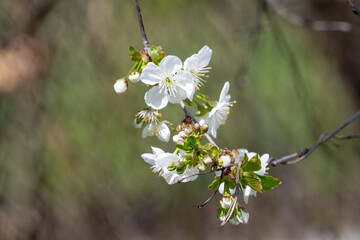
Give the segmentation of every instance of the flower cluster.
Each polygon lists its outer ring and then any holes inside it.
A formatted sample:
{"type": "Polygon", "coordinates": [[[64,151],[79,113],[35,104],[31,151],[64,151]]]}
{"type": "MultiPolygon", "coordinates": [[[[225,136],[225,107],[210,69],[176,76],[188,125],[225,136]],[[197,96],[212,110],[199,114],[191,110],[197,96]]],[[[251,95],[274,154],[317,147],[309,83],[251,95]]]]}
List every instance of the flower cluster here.
{"type": "Polygon", "coordinates": [[[218,218],[222,221],[222,225],[228,222],[234,224],[247,223],[249,219],[249,214],[245,207],[238,202],[238,195],[241,191],[246,205],[250,196],[256,196],[257,192],[262,192],[272,189],[281,183],[278,179],[272,177],[267,174],[267,166],[269,158],[269,154],[260,155],[242,148],[231,150],[218,147],[209,135],[216,138],[219,127],[225,124],[231,108],[236,101],[232,101],[229,93],[230,83],[225,81],[218,100],[214,100],[200,92],[200,88],[205,85],[205,79],[211,68],[209,64],[212,56],[212,51],[208,46],[204,46],[195,54],[186,59],[183,63],[179,57],[172,55],[166,56],[161,47],[152,47],[149,54],[130,47],[130,57],[136,63],[126,76],[115,82],[114,88],[117,93],[124,93],[129,86],[129,82],[136,84],[140,81],[149,87],[144,96],[146,106],[135,115],[134,124],[135,128],[143,128],[141,137],[156,136],[160,141],[168,142],[173,131],[172,139],[175,145],[172,153],[163,150],[152,146],[152,153],[145,153],[141,155],[144,161],[150,165],[154,173],[158,173],[169,184],[193,181],[197,179],[200,174],[213,173],[214,179],[207,189],[218,191],[222,196],[217,214],[218,218]],[[169,104],[179,104],[187,115],[178,125],[162,119],[161,111],[169,104]],[[196,107],[197,111],[194,116],[189,113],[185,104],[196,107]],[[207,138],[209,142],[203,142],[207,138]]]}

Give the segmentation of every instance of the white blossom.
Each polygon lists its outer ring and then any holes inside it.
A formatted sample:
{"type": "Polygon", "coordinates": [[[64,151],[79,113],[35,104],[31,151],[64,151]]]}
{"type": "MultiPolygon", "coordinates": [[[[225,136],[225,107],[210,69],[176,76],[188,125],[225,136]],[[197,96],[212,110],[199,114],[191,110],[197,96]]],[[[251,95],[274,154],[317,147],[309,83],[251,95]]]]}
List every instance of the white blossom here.
{"type": "MultiPolygon", "coordinates": [[[[260,175],[265,175],[266,173],[268,163],[269,155],[270,154],[263,154],[260,158],[259,156],[261,163],[261,169],[253,173],[260,175]]],[[[254,196],[256,197],[257,192],[250,187],[251,186],[246,186],[244,190],[243,188],[243,194],[244,202],[247,203],[248,203],[248,199],[250,196],[254,196]]],[[[249,160],[253,158],[257,153],[252,152],[248,153],[249,152],[245,149],[239,149],[240,153],[240,157],[242,155],[243,158],[244,154],[245,153],[246,153],[248,157],[249,160]]]]}
{"type": "Polygon", "coordinates": [[[247,224],[249,219],[249,213],[246,211],[242,209],[240,209],[241,216],[238,215],[240,214],[235,214],[235,216],[229,219],[229,221],[231,224],[238,225],[241,223],[243,224],[247,224]]]}
{"type": "Polygon", "coordinates": [[[221,208],[225,209],[229,209],[233,201],[233,198],[230,196],[223,196],[221,200],[220,199],[220,204],[221,208]]]}
{"type": "Polygon", "coordinates": [[[168,142],[170,138],[170,130],[167,125],[163,122],[156,124],[150,123],[144,127],[142,134],[142,138],[146,138],[148,136],[152,136],[154,135],[158,137],[158,139],[164,142],[168,142]]]}
{"type": "MultiPolygon", "coordinates": [[[[266,174],[269,156],[269,154],[264,154],[260,157],[261,165],[261,169],[253,173],[260,175],[264,175],[266,174]]],[[[244,201],[246,203],[248,203],[248,199],[251,195],[256,197],[257,192],[250,187],[251,186],[246,186],[246,187],[242,189],[244,201]]],[[[240,157],[244,157],[245,153],[247,154],[249,160],[253,158],[257,153],[253,152],[249,153],[247,149],[238,149],[239,153],[239,158],[238,156],[235,160],[235,164],[239,163],[240,157]]],[[[221,183],[219,187],[219,192],[220,194],[224,194],[224,190],[225,184],[221,183]]],[[[235,188],[231,189],[229,189],[231,195],[235,194],[235,188]]],[[[220,171],[218,171],[214,173],[218,176],[220,175],[220,171]]]]}
{"type": "Polygon", "coordinates": [[[124,78],[117,80],[114,85],[114,89],[117,94],[120,94],[126,92],[127,88],[127,84],[124,78]]]}
{"type": "MultiPolygon", "coordinates": [[[[154,172],[158,172],[160,176],[164,178],[168,184],[173,184],[178,183],[178,179],[179,180],[190,175],[199,173],[199,171],[196,167],[194,168],[188,168],[181,174],[176,173],[176,171],[169,171],[167,167],[174,162],[180,162],[184,160],[180,154],[173,154],[164,152],[161,148],[152,147],[153,154],[149,153],[145,153],[141,155],[145,162],[149,163],[154,172]]],[[[187,182],[195,180],[199,176],[195,176],[189,177],[181,182],[187,182]]]]}
{"type": "Polygon", "coordinates": [[[145,122],[146,125],[143,130],[142,134],[142,138],[146,138],[148,136],[157,136],[159,140],[166,142],[168,142],[170,138],[170,130],[166,123],[160,121],[159,118],[161,118],[159,113],[150,108],[148,108],[138,112],[135,116],[134,125],[136,128],[140,128],[145,122]]]}
{"type": "Polygon", "coordinates": [[[217,134],[217,130],[219,126],[225,124],[227,118],[230,113],[230,108],[234,102],[230,102],[231,95],[229,94],[228,93],[230,85],[229,82],[226,82],[223,87],[220,95],[219,100],[216,105],[212,110],[199,120],[199,121],[201,125],[205,123],[209,124],[209,132],[212,136],[216,138],[217,134]]]}
{"type": "Polygon", "coordinates": [[[140,80],[140,76],[139,72],[135,71],[134,71],[130,73],[128,78],[130,79],[128,80],[134,84],[136,83],[140,80]]]}
{"type": "Polygon", "coordinates": [[[222,167],[226,167],[230,166],[231,162],[231,157],[228,155],[225,155],[221,156],[219,160],[220,164],[222,167]]]}
{"type": "Polygon", "coordinates": [[[184,70],[190,72],[193,78],[195,85],[196,88],[198,89],[202,86],[205,81],[202,77],[207,77],[205,73],[208,73],[211,68],[212,67],[207,67],[211,59],[212,55],[212,51],[209,47],[205,45],[203,48],[201,48],[197,54],[194,54],[185,60],[184,65],[184,70]]]}
{"type": "Polygon", "coordinates": [[[150,90],[147,91],[144,97],[146,104],[154,109],[161,109],[167,106],[168,102],[173,103],[179,103],[183,100],[187,98],[192,100],[195,90],[194,81],[192,78],[190,73],[182,70],[182,63],[180,59],[176,56],[171,56],[171,55],[162,59],[162,60],[158,66],[151,62],[146,65],[141,74],[140,79],[143,83],[153,86],[150,90]]]}

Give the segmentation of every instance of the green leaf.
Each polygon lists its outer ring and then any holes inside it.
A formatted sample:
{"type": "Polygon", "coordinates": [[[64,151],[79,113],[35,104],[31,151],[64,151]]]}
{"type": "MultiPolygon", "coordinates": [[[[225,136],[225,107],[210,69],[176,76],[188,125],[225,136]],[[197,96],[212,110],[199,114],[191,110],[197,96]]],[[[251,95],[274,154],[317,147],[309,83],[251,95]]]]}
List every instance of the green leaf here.
{"type": "Polygon", "coordinates": [[[198,142],[196,138],[197,137],[191,136],[190,136],[186,138],[184,142],[184,146],[188,149],[191,150],[189,149],[193,149],[197,148],[198,144],[198,142]]]}
{"type": "Polygon", "coordinates": [[[276,187],[277,186],[282,183],[280,180],[268,175],[260,176],[262,175],[257,175],[260,180],[262,185],[262,189],[263,191],[267,191],[272,189],[276,187]]]}
{"type": "Polygon", "coordinates": [[[245,184],[249,186],[254,190],[261,193],[263,192],[262,189],[262,185],[260,180],[255,173],[254,175],[248,172],[245,172],[243,176],[243,180],[245,184]]]}
{"type": "Polygon", "coordinates": [[[261,162],[258,156],[258,154],[255,155],[255,156],[248,161],[242,165],[243,171],[247,172],[252,171],[257,171],[261,169],[261,162]]]}
{"type": "Polygon", "coordinates": [[[134,47],[132,46],[130,46],[129,49],[130,52],[133,52],[134,51],[134,47]]]}
{"type": "Polygon", "coordinates": [[[176,147],[181,150],[188,151],[190,150],[188,147],[181,144],[176,144],[176,147]]]}
{"type": "Polygon", "coordinates": [[[215,179],[208,187],[209,190],[213,190],[217,188],[219,186],[220,182],[220,177],[216,177],[215,179]]]}

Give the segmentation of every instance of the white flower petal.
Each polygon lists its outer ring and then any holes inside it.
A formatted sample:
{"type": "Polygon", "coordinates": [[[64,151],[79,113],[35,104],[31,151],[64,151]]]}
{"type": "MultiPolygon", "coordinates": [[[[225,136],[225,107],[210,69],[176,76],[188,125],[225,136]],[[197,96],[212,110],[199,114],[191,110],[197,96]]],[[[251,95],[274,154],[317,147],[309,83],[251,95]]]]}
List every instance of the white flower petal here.
{"type": "Polygon", "coordinates": [[[151,62],[149,62],[143,70],[141,74],[140,79],[143,83],[150,85],[154,85],[162,81],[162,77],[163,75],[162,71],[160,67],[151,62]]]}
{"type": "Polygon", "coordinates": [[[241,213],[242,213],[241,217],[236,216],[237,219],[240,223],[247,224],[249,220],[249,213],[241,209],[241,213]]]}
{"type": "Polygon", "coordinates": [[[156,157],[160,155],[161,154],[165,153],[162,149],[155,147],[153,147],[151,146],[153,153],[156,157]]]}
{"type": "Polygon", "coordinates": [[[223,87],[219,98],[219,102],[222,102],[226,100],[225,98],[228,93],[230,85],[229,82],[226,82],[223,87]]]}
{"type": "Polygon", "coordinates": [[[212,51],[206,44],[204,47],[199,50],[198,55],[198,60],[199,66],[204,67],[208,65],[211,59],[212,55],[212,51]]]}
{"type": "MultiPolygon", "coordinates": [[[[224,182],[220,184],[219,189],[219,193],[223,195],[224,194],[224,190],[225,184],[224,182]]],[[[230,189],[230,193],[231,195],[235,194],[235,188],[233,189],[230,188],[229,191],[230,189]]]]}
{"type": "Polygon", "coordinates": [[[149,124],[145,126],[142,132],[142,138],[146,139],[145,138],[149,135],[149,131],[150,133],[152,130],[152,124],[149,124]]]}
{"type": "Polygon", "coordinates": [[[159,90],[160,91],[158,86],[155,86],[146,92],[144,97],[146,104],[154,109],[158,110],[164,108],[168,103],[168,99],[167,95],[163,94],[159,94],[159,90]]]}
{"type": "Polygon", "coordinates": [[[197,63],[198,57],[198,55],[197,54],[193,54],[193,55],[186,59],[184,63],[184,70],[189,71],[193,70],[197,63]]]}
{"type": "Polygon", "coordinates": [[[179,156],[174,154],[168,153],[164,153],[162,154],[161,154],[157,157],[156,162],[158,166],[163,168],[166,169],[170,163],[175,162],[180,160],[179,156]]]}
{"type": "Polygon", "coordinates": [[[170,103],[179,103],[183,100],[187,98],[187,92],[183,89],[179,87],[174,88],[176,89],[176,96],[169,95],[168,98],[170,103]]]}
{"type": "Polygon", "coordinates": [[[156,126],[157,132],[160,134],[156,137],[158,137],[158,139],[164,142],[168,142],[170,138],[170,130],[166,124],[164,123],[162,123],[156,126]]]}
{"type": "Polygon", "coordinates": [[[155,165],[155,155],[153,154],[147,153],[142,154],[141,156],[145,162],[149,163],[151,165],[155,165]]]}
{"type": "Polygon", "coordinates": [[[159,66],[166,75],[172,75],[174,74],[182,68],[182,61],[176,56],[171,55],[164,57],[160,63],[159,66]]]}

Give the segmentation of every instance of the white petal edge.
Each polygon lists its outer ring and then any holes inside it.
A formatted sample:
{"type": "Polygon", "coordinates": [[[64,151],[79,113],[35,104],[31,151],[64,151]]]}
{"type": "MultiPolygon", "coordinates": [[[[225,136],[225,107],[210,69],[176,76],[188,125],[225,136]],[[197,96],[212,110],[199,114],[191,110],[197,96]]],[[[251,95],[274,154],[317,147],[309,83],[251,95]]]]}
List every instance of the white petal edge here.
{"type": "Polygon", "coordinates": [[[154,109],[158,110],[163,108],[167,106],[168,102],[167,94],[166,96],[164,93],[160,94],[159,91],[160,91],[158,86],[155,86],[153,87],[145,93],[144,99],[146,104],[154,109]]]}

